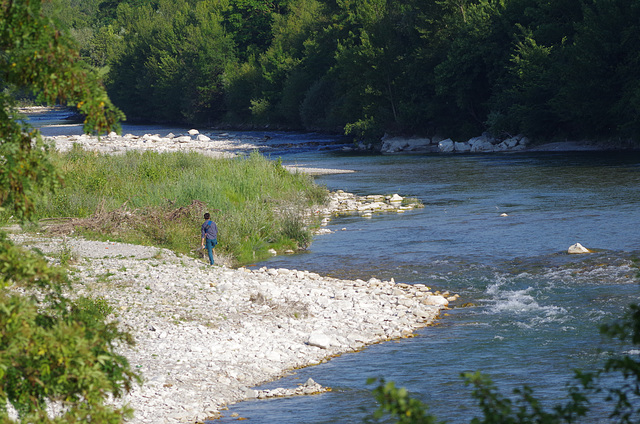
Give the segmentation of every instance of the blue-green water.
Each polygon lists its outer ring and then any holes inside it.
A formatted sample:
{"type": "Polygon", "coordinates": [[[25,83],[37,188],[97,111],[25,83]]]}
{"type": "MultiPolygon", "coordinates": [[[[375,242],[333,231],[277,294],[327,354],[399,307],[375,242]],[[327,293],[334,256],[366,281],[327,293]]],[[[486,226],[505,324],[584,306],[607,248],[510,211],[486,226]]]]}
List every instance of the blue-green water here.
{"type": "MultiPolygon", "coordinates": [[[[481,371],[491,376],[505,395],[527,383],[537,395],[553,404],[565,395],[565,384],[571,381],[572,369],[600,365],[611,342],[600,337],[597,326],[619,316],[626,305],[640,298],[637,274],[631,260],[640,254],[640,155],[625,153],[531,153],[488,155],[359,156],[334,153],[308,152],[282,156],[285,163],[357,170],[353,173],[318,177],[317,182],[331,188],[363,194],[398,194],[418,197],[426,208],[402,214],[379,214],[370,219],[354,216],[333,219],[328,227],[336,232],[316,237],[307,253],[276,257],[259,265],[305,269],[345,278],[394,278],[397,282],[424,283],[435,289],[460,293],[461,300],[478,306],[452,309],[443,314],[438,326],[422,329],[415,338],[374,345],[362,352],[344,355],[322,365],[308,368],[264,387],[293,387],[310,377],[335,391],[317,396],[241,403],[232,407],[221,422],[231,422],[233,412],[256,423],[360,423],[376,406],[365,383],[368,377],[383,377],[409,389],[418,398],[428,404],[439,418],[455,423],[467,422],[479,412],[459,374],[465,371],[481,371]],[[578,242],[598,252],[587,255],[567,255],[567,247],[578,242]]],[[[606,421],[606,412],[599,412],[585,422],[606,421]]]]}
{"type": "MultiPolygon", "coordinates": [[[[491,376],[504,395],[527,383],[548,405],[563,399],[574,368],[590,369],[601,364],[612,344],[598,334],[598,325],[619,317],[627,305],[640,299],[637,271],[632,262],[640,253],[640,153],[519,153],[515,154],[383,156],[347,155],[323,144],[330,136],[268,133],[273,144],[281,146],[271,156],[282,155],[283,163],[320,167],[354,169],[356,173],[318,177],[318,184],[359,194],[398,194],[420,198],[426,208],[400,214],[380,214],[370,219],[354,216],[333,219],[328,227],[336,232],[316,237],[307,253],[276,257],[260,265],[304,269],[344,278],[393,278],[398,282],[426,284],[436,290],[447,290],[462,295],[458,305],[469,302],[477,306],[447,310],[437,325],[419,331],[417,337],[375,345],[355,354],[347,354],[322,365],[306,368],[264,387],[293,387],[310,377],[334,391],[317,396],[245,402],[232,406],[219,423],[235,422],[232,412],[258,423],[360,423],[375,407],[366,378],[383,377],[407,388],[441,419],[451,423],[465,423],[480,413],[459,373],[478,370],[491,376]],[[597,252],[576,256],[564,253],[576,241],[597,252]]],[[[607,412],[596,399],[593,416],[581,422],[607,422],[607,412]]],[[[167,128],[125,126],[124,133],[169,132],[167,128]]],[[[50,134],[78,132],[75,127],[49,128],[50,134]]]]}

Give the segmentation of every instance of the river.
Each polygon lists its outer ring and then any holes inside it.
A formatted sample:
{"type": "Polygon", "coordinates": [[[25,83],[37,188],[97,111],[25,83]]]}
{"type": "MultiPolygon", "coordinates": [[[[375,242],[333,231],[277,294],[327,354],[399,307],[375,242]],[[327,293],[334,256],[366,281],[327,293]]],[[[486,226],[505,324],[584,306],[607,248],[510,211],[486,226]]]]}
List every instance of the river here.
{"type": "MultiPolygon", "coordinates": [[[[473,307],[455,307],[443,315],[439,325],[423,329],[413,338],[376,345],[356,354],[348,354],[318,366],[296,371],[293,375],[264,387],[293,387],[309,378],[333,388],[333,392],[313,397],[244,402],[233,406],[222,422],[232,422],[232,412],[257,423],[360,423],[375,408],[366,379],[380,376],[410,390],[413,395],[430,406],[431,413],[450,423],[466,423],[480,413],[459,373],[478,370],[490,376],[505,395],[527,383],[537,396],[552,404],[566,395],[565,385],[572,380],[572,369],[588,369],[601,364],[612,342],[599,336],[598,326],[619,316],[626,306],[640,298],[637,271],[632,262],[640,253],[640,155],[635,153],[590,152],[469,155],[357,155],[335,152],[307,152],[282,156],[284,163],[320,167],[352,169],[357,173],[317,177],[318,184],[359,194],[398,194],[420,198],[426,208],[400,214],[380,214],[368,219],[357,216],[334,218],[327,227],[335,233],[316,237],[306,253],[276,257],[257,266],[305,269],[342,278],[394,278],[397,282],[426,284],[436,290],[447,290],[462,295],[457,304],[472,303],[473,307]],[[567,248],[577,241],[596,252],[585,255],[567,255],[567,248]]],[[[606,412],[600,412],[584,422],[606,421],[606,412]]]]}
{"type": "MultiPolygon", "coordinates": [[[[640,255],[640,154],[607,152],[525,153],[462,155],[360,155],[341,152],[338,144],[328,149],[312,145],[305,148],[281,149],[270,154],[282,157],[284,164],[356,170],[353,174],[322,175],[316,181],[332,190],[341,189],[359,194],[397,194],[419,198],[426,207],[401,214],[379,214],[367,219],[356,215],[334,218],[327,227],[335,232],[317,236],[306,253],[274,257],[258,266],[304,269],[343,278],[394,278],[396,282],[425,284],[435,289],[460,294],[461,298],[435,325],[419,331],[415,337],[371,346],[364,351],[335,358],[327,363],[293,372],[290,376],[263,387],[293,387],[309,378],[334,390],[318,396],[244,402],[231,406],[219,423],[236,422],[235,413],[253,423],[361,423],[376,407],[366,382],[368,377],[382,377],[410,390],[413,396],[426,403],[439,419],[452,423],[466,423],[481,413],[459,373],[478,370],[490,376],[505,396],[526,383],[549,405],[566,398],[565,385],[572,381],[572,369],[588,369],[601,365],[609,349],[626,350],[599,335],[598,326],[619,317],[629,303],[640,301],[637,269],[632,261],[640,255]],[[567,255],[566,249],[577,241],[595,252],[584,255],[567,255]]],[[[317,135],[301,135],[267,132],[272,141],[293,144],[296,140],[323,139],[317,135]]],[[[596,400],[593,415],[581,422],[607,422],[606,413],[596,400]]],[[[148,127],[125,126],[124,132],[151,132],[148,127]]]]}

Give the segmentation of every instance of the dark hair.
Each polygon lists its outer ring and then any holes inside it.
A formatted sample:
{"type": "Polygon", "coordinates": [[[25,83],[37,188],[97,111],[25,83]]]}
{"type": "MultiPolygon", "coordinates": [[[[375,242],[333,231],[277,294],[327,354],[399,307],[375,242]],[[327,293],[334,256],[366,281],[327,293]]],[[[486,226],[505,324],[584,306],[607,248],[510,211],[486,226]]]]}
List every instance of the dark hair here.
{"type": "Polygon", "coordinates": [[[209,213],[205,213],[204,215],[204,219],[208,220],[209,218],[210,220],[210,215],[209,213]]]}

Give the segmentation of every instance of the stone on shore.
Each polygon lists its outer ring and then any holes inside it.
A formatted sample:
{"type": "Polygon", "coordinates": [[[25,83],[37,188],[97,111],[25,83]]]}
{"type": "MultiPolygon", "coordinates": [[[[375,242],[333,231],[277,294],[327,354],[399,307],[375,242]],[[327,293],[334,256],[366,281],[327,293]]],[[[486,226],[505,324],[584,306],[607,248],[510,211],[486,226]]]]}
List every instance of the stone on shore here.
{"type": "Polygon", "coordinates": [[[469,143],[461,142],[455,142],[454,145],[454,150],[459,153],[469,152],[471,149],[471,145],[470,147],[469,143]]]}
{"type": "Polygon", "coordinates": [[[133,150],[138,151],[154,150],[158,152],[187,151],[197,151],[209,156],[227,158],[247,154],[255,150],[266,150],[270,148],[264,145],[264,139],[246,135],[240,135],[233,137],[225,133],[211,133],[203,134],[199,130],[193,129],[184,134],[176,134],[170,133],[163,137],[157,134],[146,134],[139,136],[131,134],[119,135],[114,132],[109,133],[106,137],[99,137],[87,135],[56,136],[46,137],[47,142],[53,144],[58,151],[69,151],[76,143],[86,150],[112,154],[117,154],[133,150]]]}
{"type": "Polygon", "coordinates": [[[393,205],[398,205],[403,202],[403,197],[402,197],[396,193],[388,199],[389,203],[393,205]]]}
{"type": "Polygon", "coordinates": [[[471,138],[468,143],[471,145],[470,152],[489,152],[494,151],[494,145],[495,139],[487,135],[482,135],[482,136],[471,138]]]}
{"type": "Polygon", "coordinates": [[[425,297],[425,298],[422,303],[425,305],[440,306],[446,306],[450,303],[449,302],[444,296],[438,295],[434,295],[436,296],[431,296],[425,297]]]}
{"type": "Polygon", "coordinates": [[[432,140],[429,138],[414,137],[410,138],[400,137],[392,137],[385,135],[381,140],[381,145],[380,150],[384,153],[409,152],[424,152],[433,150],[435,146],[432,144],[432,140]]]}
{"type": "Polygon", "coordinates": [[[450,139],[441,140],[438,144],[439,151],[442,153],[450,153],[454,151],[455,145],[454,141],[450,139]]]}
{"type": "Polygon", "coordinates": [[[311,346],[318,347],[322,349],[329,349],[332,345],[332,338],[322,333],[315,332],[310,335],[307,343],[311,346]]]}

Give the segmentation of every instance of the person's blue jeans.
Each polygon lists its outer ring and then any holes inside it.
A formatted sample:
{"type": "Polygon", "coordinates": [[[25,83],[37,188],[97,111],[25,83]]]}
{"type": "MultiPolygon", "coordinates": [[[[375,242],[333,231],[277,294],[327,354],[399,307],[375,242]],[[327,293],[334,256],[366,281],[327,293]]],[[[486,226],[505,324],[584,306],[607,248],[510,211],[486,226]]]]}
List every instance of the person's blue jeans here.
{"type": "Polygon", "coordinates": [[[217,239],[208,239],[207,237],[205,247],[207,249],[208,255],[210,262],[211,265],[214,265],[213,252],[213,250],[217,244],[217,239]]]}

